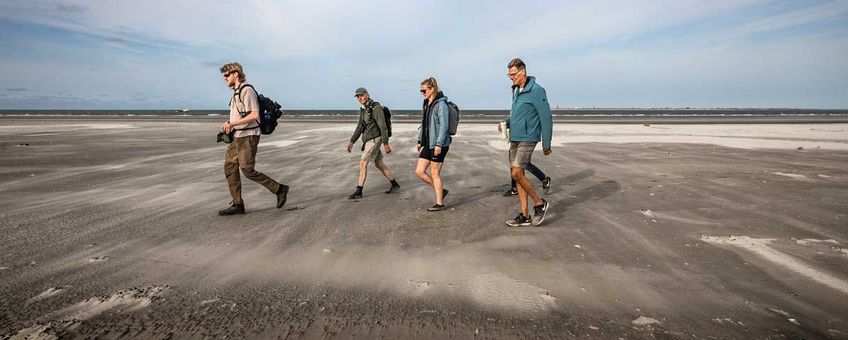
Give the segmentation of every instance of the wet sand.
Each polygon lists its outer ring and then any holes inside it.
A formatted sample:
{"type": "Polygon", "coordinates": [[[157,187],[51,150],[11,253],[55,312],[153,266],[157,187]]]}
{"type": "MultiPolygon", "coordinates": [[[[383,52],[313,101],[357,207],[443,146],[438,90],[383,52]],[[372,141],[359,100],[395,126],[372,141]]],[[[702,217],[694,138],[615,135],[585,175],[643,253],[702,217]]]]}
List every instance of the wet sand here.
{"type": "Polygon", "coordinates": [[[506,147],[493,124],[462,124],[444,168],[448,211],[429,213],[434,195],[414,176],[416,123],[395,123],[392,142],[395,152],[385,158],[403,188],[398,194],[383,194],[388,182],[371,166],[363,199],[347,201],[355,185],[358,155],[343,150],[354,126],[348,123],[290,122],[261,141],[256,168],[292,187],[286,207],[275,210],[273,194],[243,178],[247,215],[220,218],[215,212],[230,202],[222,167],[224,145],[213,143],[218,122],[117,119],[0,119],[3,135],[0,150],[0,337],[199,338],[590,338],[603,339],[848,338],[848,124],[682,124],[668,125],[556,124],[552,156],[535,153],[533,161],[553,179],[551,214],[543,226],[512,229],[503,224],[517,213],[516,198],[500,196],[508,187],[506,147]]]}

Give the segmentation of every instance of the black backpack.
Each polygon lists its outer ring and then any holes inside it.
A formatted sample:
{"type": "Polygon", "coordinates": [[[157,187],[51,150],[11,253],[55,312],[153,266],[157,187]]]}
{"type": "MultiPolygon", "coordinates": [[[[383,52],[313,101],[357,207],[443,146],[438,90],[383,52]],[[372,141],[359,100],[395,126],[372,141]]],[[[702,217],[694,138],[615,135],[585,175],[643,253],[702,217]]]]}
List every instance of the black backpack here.
{"type": "MultiPolygon", "coordinates": [[[[259,94],[253,86],[249,84],[244,84],[239,88],[238,92],[234,94],[241,102],[241,90],[246,87],[250,87],[256,91],[259,107],[259,126],[261,133],[267,135],[273,133],[278,124],[277,120],[281,117],[283,113],[281,109],[281,105],[269,98],[261,94],[259,94]]],[[[240,113],[241,117],[247,116],[246,112],[240,113]]],[[[239,129],[242,130],[248,130],[254,128],[248,128],[246,129],[239,129]]]]}
{"type": "Polygon", "coordinates": [[[460,110],[458,106],[452,102],[448,102],[449,114],[449,135],[456,135],[459,122],[460,118],[460,110]]]}
{"type": "MultiPolygon", "coordinates": [[[[391,113],[388,107],[382,106],[381,106],[383,110],[383,114],[385,118],[386,126],[388,134],[388,138],[392,136],[391,117],[391,113]]],[[[372,119],[377,119],[373,117],[373,109],[374,105],[378,105],[381,103],[377,102],[372,102],[372,104],[369,108],[369,113],[370,115],[371,113],[372,119]]]]}

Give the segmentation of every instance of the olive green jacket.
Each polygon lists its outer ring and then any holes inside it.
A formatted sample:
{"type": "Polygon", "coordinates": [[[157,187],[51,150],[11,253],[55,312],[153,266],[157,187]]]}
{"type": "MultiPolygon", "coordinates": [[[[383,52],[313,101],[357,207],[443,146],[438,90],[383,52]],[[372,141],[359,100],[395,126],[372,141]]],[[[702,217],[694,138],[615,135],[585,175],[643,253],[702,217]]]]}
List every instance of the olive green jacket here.
{"type": "Polygon", "coordinates": [[[388,145],[389,143],[388,130],[383,112],[383,108],[380,103],[369,99],[364,106],[360,108],[360,112],[357,126],[350,140],[351,143],[355,143],[361,136],[363,143],[372,139],[379,137],[384,145],[388,145]]]}

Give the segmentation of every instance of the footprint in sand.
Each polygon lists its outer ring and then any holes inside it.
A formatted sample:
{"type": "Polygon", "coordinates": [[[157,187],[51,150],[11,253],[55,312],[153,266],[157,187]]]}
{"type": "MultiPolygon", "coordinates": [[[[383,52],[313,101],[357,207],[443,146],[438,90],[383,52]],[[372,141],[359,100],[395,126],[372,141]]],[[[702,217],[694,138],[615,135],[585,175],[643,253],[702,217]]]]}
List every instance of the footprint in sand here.
{"type": "Polygon", "coordinates": [[[87,259],[88,264],[89,263],[95,263],[108,261],[110,258],[107,256],[97,256],[87,259]]]}
{"type": "Polygon", "coordinates": [[[639,211],[646,217],[651,218],[653,218],[652,219],[656,217],[650,209],[643,209],[639,211]]]}
{"type": "Polygon", "coordinates": [[[409,280],[409,283],[412,284],[415,288],[416,294],[420,294],[428,290],[434,286],[435,285],[431,283],[426,281],[417,281],[409,280]]]}

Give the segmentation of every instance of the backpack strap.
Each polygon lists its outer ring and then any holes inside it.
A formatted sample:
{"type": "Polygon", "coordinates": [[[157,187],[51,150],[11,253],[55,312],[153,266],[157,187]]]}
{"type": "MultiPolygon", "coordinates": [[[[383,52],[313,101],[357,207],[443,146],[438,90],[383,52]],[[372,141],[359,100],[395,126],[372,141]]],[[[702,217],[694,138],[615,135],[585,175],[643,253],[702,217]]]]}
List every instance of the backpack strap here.
{"type": "MultiPolygon", "coordinates": [[[[238,98],[239,102],[243,105],[243,101],[241,96],[241,92],[244,88],[249,87],[255,91],[253,92],[257,92],[255,88],[251,84],[247,83],[243,83],[236,91],[231,99],[230,103],[232,104],[234,98],[238,98]]],[[[251,130],[255,129],[260,128],[258,119],[257,121],[257,126],[253,127],[249,127],[238,129],[234,129],[232,130],[239,131],[251,130]]],[[[246,112],[238,112],[242,118],[246,116],[246,112]]],[[[252,124],[249,121],[246,125],[252,124]]],[[[258,97],[258,92],[257,95],[258,97]]]]}
{"type": "Polygon", "coordinates": [[[375,117],[373,112],[374,110],[374,106],[379,105],[380,105],[380,103],[372,100],[371,104],[370,105],[366,107],[368,112],[372,119],[373,120],[376,122],[376,117],[375,117]]]}
{"type": "MultiPolygon", "coordinates": [[[[241,92],[245,87],[249,87],[254,90],[255,93],[256,91],[256,89],[252,85],[248,83],[244,83],[237,89],[233,96],[233,98],[236,98],[237,97],[240,103],[241,102],[243,105],[243,101],[241,97],[241,92]]],[[[232,104],[232,100],[231,98],[231,102],[232,104]]]]}

